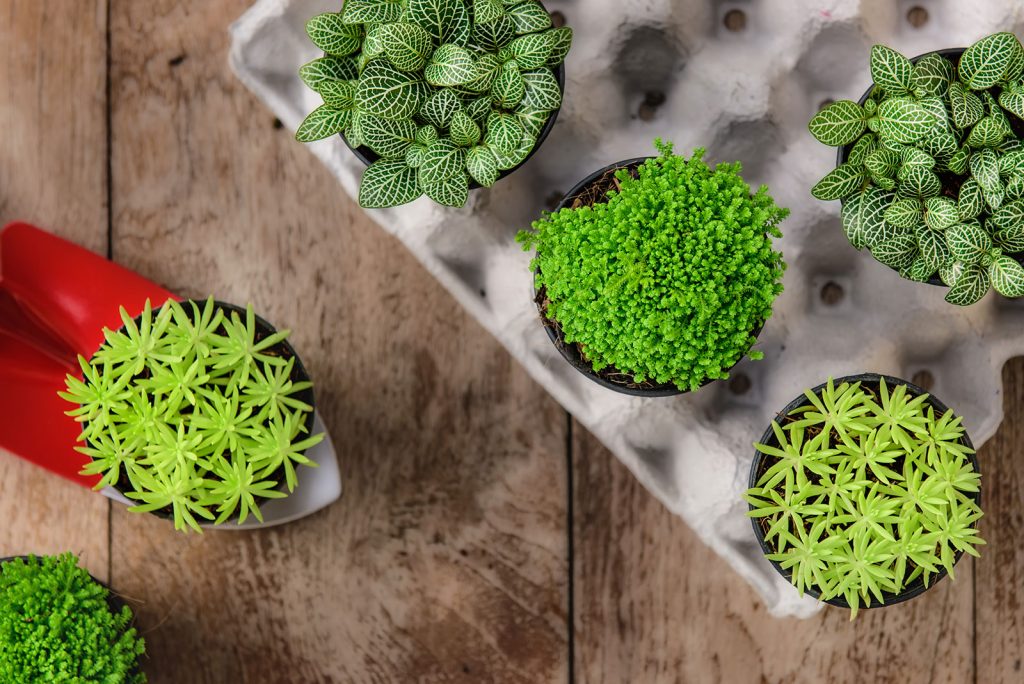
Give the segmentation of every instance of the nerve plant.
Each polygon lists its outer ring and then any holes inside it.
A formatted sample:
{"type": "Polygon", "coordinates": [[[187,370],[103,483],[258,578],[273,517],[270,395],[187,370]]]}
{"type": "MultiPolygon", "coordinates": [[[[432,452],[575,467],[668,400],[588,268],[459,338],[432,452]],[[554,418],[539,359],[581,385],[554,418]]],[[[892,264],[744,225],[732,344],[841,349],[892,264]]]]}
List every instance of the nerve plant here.
{"type": "Polygon", "coordinates": [[[138,659],[145,653],[145,643],[131,624],[134,617],[127,605],[113,611],[108,599],[109,592],[78,565],[75,557],[69,553],[58,556],[8,560],[0,563],[0,682],[27,682],[119,684],[139,684],[147,681],[138,666],[138,659]]]}
{"type": "Polygon", "coordinates": [[[874,85],[863,106],[848,100],[835,102],[818,113],[810,122],[810,132],[824,144],[849,147],[846,159],[815,186],[811,193],[820,200],[843,200],[842,223],[851,244],[858,249],[868,247],[875,258],[909,279],[926,282],[936,275],[950,288],[946,298],[951,304],[968,305],[980,300],[991,287],[1006,297],[1024,296],[1024,267],[1009,255],[1024,252],[1024,145],[1021,140],[1024,110],[1024,48],[1013,34],[1000,33],[984,38],[963,52],[956,64],[938,54],[929,54],[914,63],[890,48],[876,44],[871,51],[870,67],[874,85]]]}
{"type": "Polygon", "coordinates": [[[425,194],[439,204],[460,207],[466,204],[471,179],[485,188],[496,182],[501,172],[518,166],[531,152],[552,112],[561,106],[561,89],[552,69],[563,62],[571,46],[572,32],[568,27],[552,28],[551,17],[537,0],[346,0],[341,12],[320,14],[307,22],[307,35],[327,55],[301,67],[302,80],[323,97],[324,104],[313,111],[298,128],[296,139],[307,143],[342,132],[352,147],[366,146],[379,157],[363,175],[358,202],[365,208],[391,207],[412,201],[425,194]]]}
{"type": "Polygon", "coordinates": [[[219,524],[234,518],[240,525],[250,514],[263,521],[259,506],[265,500],[286,497],[278,485],[283,481],[291,493],[297,484],[296,465],[317,466],[303,452],[320,442],[324,434],[308,435],[312,406],[304,400],[312,384],[297,375],[296,359],[284,344],[289,332],[259,330],[251,304],[242,318],[235,310],[229,314],[211,298],[204,303],[168,301],[154,313],[148,300],[137,323],[122,307],[123,326],[119,331],[104,330],[105,341],[91,359],[79,358],[83,378],[68,374],[63,398],[78,406],[67,412],[83,425],[78,450],[92,459],[81,474],[102,476],[96,488],[114,487],[139,504],[129,508],[130,512],[170,512],[177,529],[201,531],[196,517],[219,524]]]}
{"type": "Polygon", "coordinates": [[[526,250],[535,249],[536,287],[545,289],[548,318],[561,326],[565,342],[577,344],[596,372],[609,368],[632,376],[636,382],[674,383],[682,391],[694,390],[707,380],[728,378],[728,370],[745,355],[761,359],[762,353],[749,350],[756,340],[753,333],[770,316],[773,300],[782,290],[783,255],[772,249],[772,238],[781,236],[778,225],[789,212],[776,206],[764,185],[753,194],[740,175],[740,164],[720,164],[712,169],[703,160],[704,149],[696,149],[691,159],[673,154],[671,144],[656,142],[660,155],[640,164],[635,176],[626,168],[615,173],[616,189],[607,193],[606,201],[545,215],[517,237],[526,250]]]}
{"type": "Polygon", "coordinates": [[[902,383],[890,388],[883,377],[876,386],[844,382],[837,387],[831,379],[819,393],[805,391],[807,402],[771,426],[773,439],[754,445],[763,455],[755,486],[746,492],[751,517],[757,518],[770,552],[767,557],[791,574],[792,584],[802,593],[811,588],[822,600],[845,599],[854,619],[860,606],[886,602],[885,595],[898,595],[918,579],[927,587],[942,569],[953,578],[955,558],[962,551],[977,557],[977,546],[986,543],[978,536],[980,476],[971,462],[974,451],[963,443],[962,419],[949,410],[939,416],[925,394],[912,395],[902,383]]]}

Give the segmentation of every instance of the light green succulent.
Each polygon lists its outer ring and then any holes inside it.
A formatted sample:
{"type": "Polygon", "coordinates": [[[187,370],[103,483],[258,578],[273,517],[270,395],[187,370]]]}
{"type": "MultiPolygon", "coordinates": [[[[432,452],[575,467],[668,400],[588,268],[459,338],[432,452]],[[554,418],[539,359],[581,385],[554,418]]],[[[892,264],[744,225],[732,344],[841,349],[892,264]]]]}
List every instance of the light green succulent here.
{"type": "Polygon", "coordinates": [[[843,200],[842,224],[852,246],[870,249],[875,258],[911,280],[927,281],[937,274],[950,289],[946,301],[967,306],[979,300],[992,288],[1007,297],[1024,297],[1024,268],[1010,255],[1024,253],[1024,148],[1019,131],[1024,114],[1024,48],[1013,34],[999,32],[974,44],[954,63],[939,54],[929,54],[914,63],[892,49],[877,44],[872,48],[870,65],[874,86],[863,106],[848,100],[837,101],[819,112],[809,123],[810,132],[824,144],[850,147],[845,161],[814,186],[811,194],[822,200],[843,200]]]}
{"type": "Polygon", "coordinates": [[[320,14],[307,22],[307,35],[327,55],[301,67],[302,81],[321,95],[325,103],[307,116],[296,133],[297,140],[308,142],[343,133],[350,145],[370,148],[379,158],[364,172],[358,200],[364,208],[390,207],[410,202],[425,194],[440,204],[459,207],[466,204],[471,180],[486,188],[496,182],[501,172],[516,167],[531,153],[552,112],[560,107],[562,92],[552,68],[563,62],[572,44],[571,28],[553,28],[551,17],[537,0],[346,0],[341,12],[320,14]]]}

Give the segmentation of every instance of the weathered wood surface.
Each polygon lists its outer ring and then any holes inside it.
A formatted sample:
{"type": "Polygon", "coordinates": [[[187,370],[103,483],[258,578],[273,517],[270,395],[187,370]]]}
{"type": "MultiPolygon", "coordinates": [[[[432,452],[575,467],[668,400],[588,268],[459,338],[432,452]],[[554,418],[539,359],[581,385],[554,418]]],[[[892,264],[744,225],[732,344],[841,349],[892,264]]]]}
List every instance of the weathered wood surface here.
{"type": "Polygon", "coordinates": [[[1017,593],[1024,573],[1024,469],[1016,452],[1024,434],[1024,360],[1013,361],[1005,372],[1007,422],[982,457],[986,473],[984,534],[990,543],[981,563],[961,562],[956,583],[947,581],[920,599],[883,611],[867,611],[853,624],[837,609],[805,622],[767,617],[753,592],[684,525],[655,502],[613,457],[567,417],[395,242],[345,199],[331,178],[233,78],[226,67],[227,24],[246,9],[247,2],[174,2],[0,0],[0,222],[20,218],[38,223],[183,293],[252,302],[274,322],[293,329],[294,341],[319,384],[318,401],[337,444],[346,490],[340,503],[308,519],[270,531],[181,536],[153,517],[140,516],[0,453],[0,554],[76,550],[92,572],[132,599],[150,647],[146,668],[153,682],[567,682],[571,671],[578,682],[1020,682],[1024,615],[1017,593]],[[573,498],[568,498],[568,461],[573,465],[573,498]]]}

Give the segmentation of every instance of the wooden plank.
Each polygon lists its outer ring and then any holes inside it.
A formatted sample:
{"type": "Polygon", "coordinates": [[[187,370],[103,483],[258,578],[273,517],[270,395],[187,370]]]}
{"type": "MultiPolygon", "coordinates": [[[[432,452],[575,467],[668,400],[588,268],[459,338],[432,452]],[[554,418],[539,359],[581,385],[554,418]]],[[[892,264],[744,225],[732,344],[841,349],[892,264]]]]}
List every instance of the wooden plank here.
{"type": "Polygon", "coordinates": [[[983,557],[977,564],[976,592],[977,610],[976,616],[977,682],[1020,682],[1024,679],[1024,533],[1024,461],[1021,457],[1021,446],[1024,441],[1024,358],[1016,358],[1003,369],[1004,405],[1004,420],[997,434],[982,451],[980,458],[983,470],[983,503],[982,536],[989,544],[982,549],[983,557]]]}
{"type": "Polygon", "coordinates": [[[143,598],[139,620],[148,639],[152,682],[564,682],[567,670],[566,420],[564,414],[448,296],[396,241],[375,227],[342,193],[332,178],[227,71],[227,26],[249,3],[162,0],[150,3],[118,2],[113,5],[113,156],[114,252],[118,260],[188,296],[213,292],[223,299],[253,303],[272,321],[294,330],[293,340],[318,384],[318,401],[336,442],[346,488],[341,501],[326,511],[285,527],[252,533],[214,532],[186,538],[163,521],[115,509],[112,519],[113,577],[129,594],[143,598]]]}
{"type": "Polygon", "coordinates": [[[573,428],[575,549],[574,559],[575,631],[575,666],[579,681],[593,684],[628,682],[690,682],[734,684],[770,682],[895,682],[969,682],[973,678],[972,565],[968,559],[957,566],[957,582],[946,580],[916,600],[885,609],[864,611],[851,624],[846,611],[830,608],[811,620],[779,619],[768,616],[754,591],[696,537],[688,527],[651,497],[618,461],[576,423],[573,428]]]}
{"type": "MultiPolygon", "coordinates": [[[[16,219],[34,222],[99,253],[107,253],[106,1],[96,0],[67,3],[51,0],[0,0],[0,149],[0,225],[16,219]]],[[[7,453],[0,452],[0,556],[30,553],[44,554],[72,551],[80,555],[84,565],[97,577],[105,580],[108,570],[107,500],[100,495],[56,477],[7,453]]]]}

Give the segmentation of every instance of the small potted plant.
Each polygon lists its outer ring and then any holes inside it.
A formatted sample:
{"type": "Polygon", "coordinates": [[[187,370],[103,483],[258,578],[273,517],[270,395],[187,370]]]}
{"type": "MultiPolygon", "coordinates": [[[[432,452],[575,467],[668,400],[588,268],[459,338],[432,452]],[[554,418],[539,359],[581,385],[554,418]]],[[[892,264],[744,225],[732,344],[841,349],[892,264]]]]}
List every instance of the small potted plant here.
{"type": "Polygon", "coordinates": [[[316,15],[306,25],[308,36],[326,55],[301,67],[300,78],[323,98],[324,104],[310,113],[297,130],[296,139],[306,143],[340,133],[367,167],[360,186],[359,203],[364,208],[394,207],[426,195],[441,205],[464,207],[471,185],[488,187],[526,161],[551,130],[562,100],[564,73],[561,66],[572,44],[571,28],[553,28],[550,15],[537,0],[406,0],[347,0],[340,12],[316,15]]]}
{"type": "Polygon", "coordinates": [[[981,477],[975,452],[960,417],[922,389],[902,380],[873,373],[828,381],[796,398],[780,412],[756,445],[746,497],[755,534],[768,560],[799,590],[828,603],[850,609],[852,620],[861,607],[886,606],[916,597],[949,573],[964,552],[978,557],[977,546],[985,543],[979,536],[981,477]]]}
{"type": "Polygon", "coordinates": [[[242,524],[250,514],[262,522],[260,503],[292,493],[297,483],[296,465],[316,466],[303,454],[323,439],[323,433],[313,435],[314,400],[312,385],[302,363],[287,340],[288,331],[278,331],[254,314],[251,304],[245,310],[209,299],[204,303],[169,299],[155,312],[147,299],[143,312],[135,320],[121,308],[122,327],[119,331],[104,330],[105,341],[89,360],[79,356],[83,377],[68,374],[62,397],[77,407],[67,412],[83,425],[78,450],[92,459],[81,474],[103,476],[96,487],[112,486],[136,504],[128,510],[171,516],[177,529],[201,531],[197,517],[217,525],[230,521],[242,524]]]}
{"type": "Polygon", "coordinates": [[[117,684],[140,684],[147,681],[138,661],[145,651],[145,643],[132,625],[132,611],[78,565],[74,555],[67,553],[59,556],[0,559],[0,682],[69,682],[117,684]]]}
{"type": "Polygon", "coordinates": [[[785,266],[780,253],[772,249],[772,238],[781,236],[778,225],[789,213],[775,205],[765,186],[753,193],[740,175],[740,164],[721,164],[712,169],[702,160],[704,149],[697,149],[690,159],[673,154],[671,145],[656,141],[659,156],[622,162],[594,173],[569,192],[554,213],[545,215],[517,237],[526,250],[537,249],[531,267],[535,271],[536,301],[549,336],[566,359],[589,378],[616,391],[641,396],[665,396],[694,390],[713,380],[727,378],[729,370],[743,357],[762,358],[762,353],[750,350],[782,287],[780,281],[785,266]]]}
{"type": "Polygon", "coordinates": [[[818,200],[842,200],[842,225],[853,247],[868,248],[876,259],[911,280],[950,286],[946,301],[967,306],[980,300],[991,288],[1008,297],[1024,296],[1024,119],[1024,48],[1014,34],[997,32],[966,49],[944,50],[909,59],[882,44],[872,47],[870,65],[874,84],[857,103],[845,99],[827,106],[810,121],[810,132],[821,142],[840,147],[837,166],[811,190],[818,200]]]}

